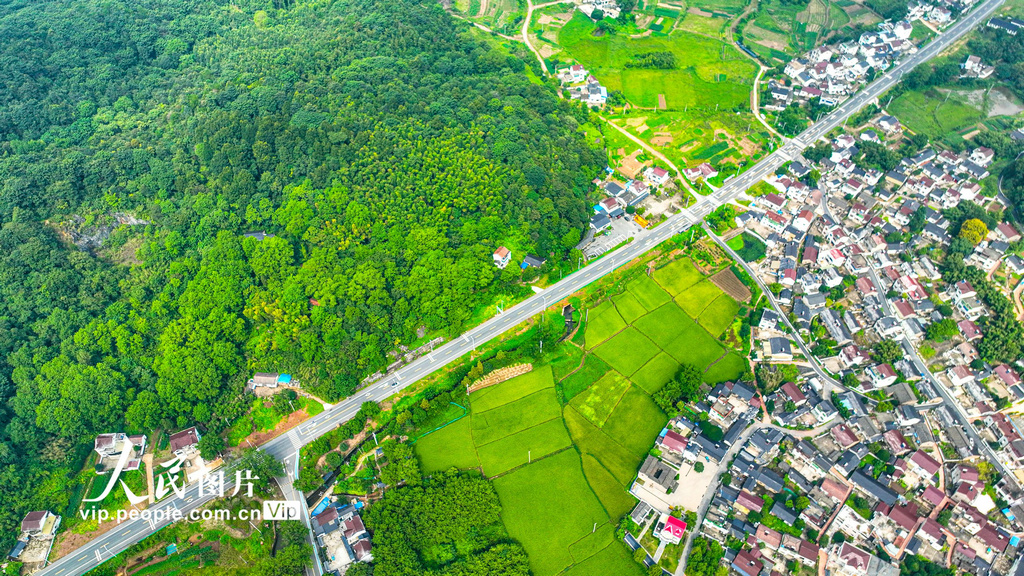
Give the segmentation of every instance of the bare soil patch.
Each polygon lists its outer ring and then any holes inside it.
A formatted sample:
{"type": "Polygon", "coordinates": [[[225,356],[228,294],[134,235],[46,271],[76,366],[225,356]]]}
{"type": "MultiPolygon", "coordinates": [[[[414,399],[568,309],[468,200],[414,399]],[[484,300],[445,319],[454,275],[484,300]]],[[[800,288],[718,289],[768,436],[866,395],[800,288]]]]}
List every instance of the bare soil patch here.
{"type": "Polygon", "coordinates": [[[750,291],[734,273],[731,269],[727,268],[711,277],[710,280],[727,294],[741,302],[746,302],[750,299],[752,295],[750,291]]]}
{"type": "Polygon", "coordinates": [[[712,12],[708,12],[695,7],[690,7],[687,11],[688,13],[706,17],[711,18],[715,16],[712,12]]]}
{"type": "Polygon", "coordinates": [[[661,132],[657,132],[653,138],[651,138],[651,143],[655,146],[663,146],[669,144],[673,142],[673,137],[671,133],[661,132]]]}
{"type": "Polygon", "coordinates": [[[667,108],[667,103],[666,98],[664,94],[659,94],[658,97],[658,106],[660,110],[666,110],[667,108]]]}
{"type": "Polygon", "coordinates": [[[264,432],[255,432],[251,434],[239,444],[239,448],[248,447],[250,443],[254,446],[260,445],[288,431],[304,421],[310,418],[309,414],[304,409],[292,413],[284,420],[283,420],[272,430],[264,432]]]}

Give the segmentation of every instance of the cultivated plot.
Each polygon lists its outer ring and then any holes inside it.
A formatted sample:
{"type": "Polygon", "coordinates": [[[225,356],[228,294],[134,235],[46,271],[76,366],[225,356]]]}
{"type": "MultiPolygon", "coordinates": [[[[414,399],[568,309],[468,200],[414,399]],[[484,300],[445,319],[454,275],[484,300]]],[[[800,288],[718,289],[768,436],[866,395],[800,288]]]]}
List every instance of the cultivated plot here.
{"type": "Polygon", "coordinates": [[[646,275],[642,275],[626,284],[627,291],[632,294],[644,307],[648,311],[653,311],[672,299],[655,281],[646,275]]]}
{"type": "Polygon", "coordinates": [[[612,299],[619,314],[627,324],[631,323],[641,316],[647,313],[647,309],[635,296],[631,291],[627,290],[612,299]]]}
{"type": "Polygon", "coordinates": [[[699,317],[706,307],[724,293],[718,287],[708,280],[702,280],[678,295],[675,300],[685,312],[695,319],[699,317]]]}
{"type": "Polygon", "coordinates": [[[587,323],[585,335],[586,347],[589,349],[603,342],[622,329],[626,324],[616,310],[612,301],[608,300],[593,308],[587,314],[587,323]]]}
{"type": "Polygon", "coordinates": [[[543,390],[486,412],[472,412],[471,417],[474,441],[479,446],[486,444],[558,417],[561,412],[553,390],[543,390]]]}
{"type": "Polygon", "coordinates": [[[556,418],[484,445],[478,446],[477,451],[485,475],[492,477],[534,460],[539,459],[571,445],[571,441],[561,418],[556,418]]]}
{"type": "Polygon", "coordinates": [[[608,517],[584,477],[579,456],[574,450],[566,450],[520,468],[493,481],[502,507],[502,519],[511,537],[521,543],[528,553],[532,572],[537,576],[553,576],[574,563],[568,547],[592,532],[594,524],[603,525],[608,522],[608,517]]]}
{"type": "Polygon", "coordinates": [[[629,387],[629,381],[616,371],[610,371],[603,377],[570,401],[570,405],[595,425],[601,427],[612,413],[620,399],[629,387]]]}
{"type": "Polygon", "coordinates": [[[649,396],[636,387],[630,387],[622,397],[613,412],[605,422],[602,431],[609,437],[638,458],[642,458],[650,448],[667,421],[668,417],[649,396]]]}
{"type": "Polygon", "coordinates": [[[690,260],[683,258],[674,261],[667,265],[655,270],[653,274],[659,285],[674,297],[678,295],[688,288],[699,282],[703,279],[703,275],[695,268],[690,260]]]}
{"type": "Polygon", "coordinates": [[[414,446],[420,461],[423,472],[428,474],[434,472],[446,470],[452,467],[463,469],[475,468],[480,465],[474,445],[470,418],[467,416],[441,429],[419,439],[414,446]]]}
{"type": "Polygon", "coordinates": [[[680,367],[680,363],[671,356],[664,352],[661,352],[631,376],[631,381],[648,393],[653,394],[674,378],[680,367]]]}
{"type": "Polygon", "coordinates": [[[722,293],[706,307],[698,318],[698,323],[702,325],[708,332],[714,336],[720,336],[730,327],[739,311],[740,307],[739,303],[731,297],[722,293]]]}
{"type": "Polygon", "coordinates": [[[554,383],[551,366],[541,366],[528,373],[518,376],[507,381],[475,392],[469,396],[473,410],[478,413],[487,411],[524,397],[544,389],[554,387],[554,383]]]}
{"type": "Polygon", "coordinates": [[[621,374],[628,376],[635,372],[652,358],[660,351],[657,345],[633,327],[628,327],[604,344],[595,349],[595,353],[621,374]]]}
{"type": "Polygon", "coordinates": [[[746,358],[734,352],[729,352],[708,369],[704,376],[704,381],[713,385],[721,382],[732,381],[737,379],[743,375],[749,368],[749,363],[746,358]]]}

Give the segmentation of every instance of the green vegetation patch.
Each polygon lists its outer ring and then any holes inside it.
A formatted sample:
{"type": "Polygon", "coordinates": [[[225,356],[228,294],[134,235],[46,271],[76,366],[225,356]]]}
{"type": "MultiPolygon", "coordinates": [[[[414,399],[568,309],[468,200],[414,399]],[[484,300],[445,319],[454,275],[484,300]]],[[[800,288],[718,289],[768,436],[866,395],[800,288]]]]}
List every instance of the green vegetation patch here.
{"type": "Polygon", "coordinates": [[[657,107],[659,94],[665,96],[668,108],[681,110],[693,106],[730,108],[744,104],[749,96],[749,82],[756,74],[756,67],[733,46],[716,39],[678,30],[669,35],[658,33],[642,38],[630,38],[627,32],[594,36],[597,25],[582,13],[578,13],[559,31],[558,42],[570,56],[585,66],[610,90],[620,90],[629,101],[643,107],[657,107]],[[675,68],[666,70],[628,67],[640,54],[673,53],[676,64],[675,68]]]}
{"type": "Polygon", "coordinates": [[[477,452],[485,474],[492,477],[529,462],[531,458],[535,460],[572,445],[569,436],[561,419],[556,418],[477,448],[477,452]]]}
{"type": "Polygon", "coordinates": [[[610,371],[582,393],[576,396],[570,403],[572,407],[598,427],[602,427],[629,386],[629,381],[616,371],[610,371]]]}
{"type": "Polygon", "coordinates": [[[567,407],[564,411],[564,420],[571,436],[581,454],[588,454],[598,460],[612,475],[624,490],[632,482],[642,458],[632,453],[590,422],[571,407],[567,407]]]}
{"type": "Polygon", "coordinates": [[[577,346],[567,341],[558,345],[554,353],[544,362],[552,368],[554,381],[560,381],[571,372],[580,367],[583,357],[583,351],[577,346]]]}
{"type": "Polygon", "coordinates": [[[733,352],[730,352],[708,369],[704,376],[704,381],[712,385],[720,382],[731,381],[738,379],[749,369],[749,364],[746,358],[733,352]]]}
{"type": "Polygon", "coordinates": [[[607,300],[589,311],[586,315],[588,317],[586,329],[586,345],[589,350],[623,329],[627,325],[616,310],[612,301],[607,300]]]}
{"type": "Polygon", "coordinates": [[[759,239],[748,232],[744,232],[734,237],[727,242],[728,246],[734,250],[740,258],[747,262],[755,262],[763,258],[766,254],[766,245],[759,239]]]}
{"type": "Polygon", "coordinates": [[[502,519],[511,537],[523,545],[527,551],[533,574],[537,576],[551,576],[560,572],[574,563],[568,547],[593,531],[594,524],[605,525],[609,518],[583,476],[580,458],[575,451],[565,450],[547,458],[541,459],[497,479],[493,483],[498,493],[502,509],[502,519]]]}
{"type": "Polygon", "coordinates": [[[478,413],[487,411],[520,399],[542,390],[554,387],[554,383],[551,366],[541,366],[527,373],[487,388],[477,391],[470,395],[470,400],[473,410],[478,413]]]}
{"type": "Polygon", "coordinates": [[[699,282],[704,276],[697,270],[689,259],[678,259],[665,266],[654,271],[654,278],[670,295],[676,296],[688,288],[699,282]]]}
{"type": "Polygon", "coordinates": [[[592,353],[587,355],[584,361],[583,367],[567,377],[557,385],[560,391],[560,397],[563,403],[567,402],[598,380],[607,372],[611,370],[610,366],[595,354],[592,353]]]}
{"type": "Polygon", "coordinates": [[[740,308],[739,303],[729,295],[723,293],[708,305],[701,314],[698,319],[698,323],[702,325],[708,332],[715,336],[719,336],[725,332],[732,324],[740,308]]]}
{"type": "Polygon", "coordinates": [[[606,421],[603,428],[605,434],[639,458],[648,453],[658,435],[668,421],[668,417],[647,394],[635,387],[631,387],[622,397],[612,414],[606,421]]]}
{"type": "Polygon", "coordinates": [[[660,351],[657,345],[633,327],[629,327],[595,350],[595,353],[603,359],[616,370],[627,376],[631,375],[650,360],[660,351]]]}
{"type": "MultiPolygon", "coordinates": [[[[586,536],[580,540],[570,545],[569,550],[575,562],[581,562],[593,556],[608,546],[608,541],[614,539],[615,528],[609,524],[602,526],[596,531],[586,536]]],[[[586,469],[586,463],[584,463],[584,469],[586,469]]]]}
{"type": "Polygon", "coordinates": [[[605,574],[619,576],[641,576],[646,575],[647,571],[643,570],[640,564],[634,561],[625,543],[614,542],[585,561],[575,565],[561,576],[593,576],[599,574],[605,574]]]}
{"type": "Polygon", "coordinates": [[[628,324],[647,313],[647,310],[631,292],[627,290],[621,294],[613,298],[613,301],[617,310],[624,321],[628,324]]]}
{"type": "Polygon", "coordinates": [[[660,347],[664,349],[670,346],[682,335],[686,332],[686,326],[695,323],[675,302],[669,302],[634,323],[634,327],[653,341],[660,347]]]}
{"type": "Polygon", "coordinates": [[[724,349],[711,335],[688,316],[685,321],[676,326],[679,335],[674,341],[663,349],[681,363],[690,363],[696,365],[700,370],[704,371],[710,363],[722,355],[724,349]]]}
{"type": "Polygon", "coordinates": [[[543,390],[486,412],[472,412],[471,417],[474,442],[481,446],[555,418],[560,414],[560,408],[553,391],[543,390]]]}
{"type": "Polygon", "coordinates": [[[722,290],[709,280],[703,280],[676,296],[675,300],[683,310],[693,318],[697,319],[708,305],[720,296],[724,294],[722,290]]]}
{"type": "Polygon", "coordinates": [[[665,352],[661,352],[631,376],[631,381],[638,386],[650,394],[653,394],[659,390],[668,382],[673,379],[681,364],[665,352]]]}
{"type": "MultiPolygon", "coordinates": [[[[635,505],[637,501],[628,491],[628,484],[624,485],[617,480],[614,476],[597,458],[590,454],[582,454],[582,461],[584,472],[590,486],[608,514],[610,518],[618,518],[629,512],[635,505]]],[[[579,562],[581,559],[574,553],[574,559],[579,562]]]]}
{"type": "Polygon", "coordinates": [[[470,417],[465,417],[439,430],[421,438],[415,443],[414,447],[424,473],[429,473],[446,470],[452,467],[463,469],[476,468],[480,466],[473,440],[471,421],[470,417]]]}
{"type": "Polygon", "coordinates": [[[645,307],[647,311],[652,311],[670,301],[671,297],[649,276],[643,275],[631,281],[626,285],[627,290],[645,307]]]}
{"type": "Polygon", "coordinates": [[[950,132],[984,119],[984,115],[980,110],[958,101],[955,95],[947,99],[945,94],[935,89],[924,91],[909,91],[892,101],[888,109],[890,113],[898,117],[904,125],[915,132],[927,135],[931,138],[939,138],[950,132]]]}

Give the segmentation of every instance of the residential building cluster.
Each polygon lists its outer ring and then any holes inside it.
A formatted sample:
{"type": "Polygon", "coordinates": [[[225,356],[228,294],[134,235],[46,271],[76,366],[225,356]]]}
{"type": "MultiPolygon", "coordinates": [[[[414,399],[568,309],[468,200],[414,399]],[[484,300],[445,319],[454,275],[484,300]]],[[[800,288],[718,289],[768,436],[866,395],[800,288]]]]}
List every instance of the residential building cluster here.
{"type": "Polygon", "coordinates": [[[581,102],[588,106],[603,107],[608,97],[608,90],[580,64],[574,64],[556,72],[557,77],[563,85],[563,89],[568,90],[570,99],[581,102]]]}
{"type": "Polygon", "coordinates": [[[605,181],[595,180],[605,197],[593,207],[593,215],[590,221],[590,226],[595,232],[599,232],[610,226],[613,220],[628,217],[645,228],[649,224],[639,216],[626,213],[631,208],[635,210],[655,191],[669,184],[672,180],[671,174],[666,170],[657,166],[645,166],[639,165],[628,175],[629,179],[624,182],[610,176],[605,181]]]}
{"type": "Polygon", "coordinates": [[[334,495],[323,500],[317,508],[313,510],[311,525],[322,555],[323,573],[339,576],[345,573],[349,565],[358,562],[367,563],[373,560],[371,539],[359,513],[363,506],[361,502],[352,503],[338,500],[334,495]]]}
{"type": "Polygon", "coordinates": [[[771,100],[764,105],[766,110],[781,111],[794,102],[803,103],[816,99],[823,105],[834,106],[859,89],[869,79],[871,70],[877,71],[887,70],[902,54],[914,54],[918,49],[910,39],[914,27],[909,21],[904,20],[897,22],[882,22],[878,30],[863,33],[858,41],[818,47],[787,63],[784,73],[788,80],[776,79],[769,81],[771,100]]]}

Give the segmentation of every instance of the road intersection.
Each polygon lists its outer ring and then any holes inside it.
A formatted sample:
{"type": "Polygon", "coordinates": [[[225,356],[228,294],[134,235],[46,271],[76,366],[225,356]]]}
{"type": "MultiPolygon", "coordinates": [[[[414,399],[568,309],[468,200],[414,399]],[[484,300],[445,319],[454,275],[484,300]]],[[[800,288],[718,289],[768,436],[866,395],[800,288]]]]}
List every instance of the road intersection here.
{"type": "MultiPolygon", "coordinates": [[[[916,53],[905,57],[894,67],[810,127],[742,174],[729,179],[714,193],[701,197],[690,207],[674,215],[644,236],[606,255],[550,287],[479,325],[321,413],[288,432],[262,445],[260,449],[283,462],[288,477],[277,479],[287,500],[302,500],[302,496],[291,485],[298,468],[298,449],[352,418],[364,402],[384,400],[489,341],[629,262],[673,236],[687,230],[720,206],[736,200],[749,188],[801,153],[803,149],[836,128],[899,81],[903,74],[938,54],[996,11],[1004,0],[986,0],[916,53]]],[[[168,524],[169,520],[157,523],[137,519],[124,522],[38,572],[39,576],[71,576],[83,574],[168,524]]],[[[171,496],[149,508],[164,512],[174,507],[186,514],[203,506],[215,498],[211,496],[199,497],[197,484],[187,487],[183,496],[171,496]]],[[[321,574],[319,562],[314,573],[321,574]]],[[[309,525],[308,514],[303,519],[309,525]]]]}

